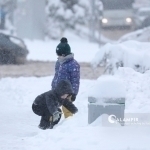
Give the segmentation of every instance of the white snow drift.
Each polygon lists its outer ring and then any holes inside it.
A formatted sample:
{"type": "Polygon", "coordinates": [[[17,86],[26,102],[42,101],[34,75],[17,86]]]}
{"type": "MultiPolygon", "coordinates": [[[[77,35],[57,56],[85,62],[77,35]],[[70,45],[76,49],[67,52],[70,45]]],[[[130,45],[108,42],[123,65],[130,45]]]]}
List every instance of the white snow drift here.
{"type": "Polygon", "coordinates": [[[108,66],[109,73],[114,73],[119,66],[124,67],[129,67],[134,69],[142,73],[150,69],[150,51],[149,46],[150,48],[150,43],[143,43],[135,41],[127,41],[122,43],[116,44],[109,44],[109,43],[102,47],[96,54],[91,63],[92,63],[93,67],[97,67],[98,65],[103,64],[104,66],[105,62],[107,64],[106,69],[108,66]]]}

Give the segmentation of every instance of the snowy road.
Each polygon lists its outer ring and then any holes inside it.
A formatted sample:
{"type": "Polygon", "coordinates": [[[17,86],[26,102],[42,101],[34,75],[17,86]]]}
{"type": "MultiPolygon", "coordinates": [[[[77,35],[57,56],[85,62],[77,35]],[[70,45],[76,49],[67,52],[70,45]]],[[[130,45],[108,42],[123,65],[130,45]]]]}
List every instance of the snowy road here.
{"type": "MultiPolygon", "coordinates": [[[[7,77],[20,77],[22,76],[27,77],[31,77],[33,76],[38,77],[42,77],[47,76],[54,75],[55,62],[43,61],[26,61],[28,62],[22,65],[0,65],[0,78],[7,77]]],[[[96,79],[104,72],[104,68],[103,67],[99,67],[97,68],[93,71],[92,67],[91,67],[90,63],[79,63],[80,65],[81,78],[84,79],[96,79]]]]}

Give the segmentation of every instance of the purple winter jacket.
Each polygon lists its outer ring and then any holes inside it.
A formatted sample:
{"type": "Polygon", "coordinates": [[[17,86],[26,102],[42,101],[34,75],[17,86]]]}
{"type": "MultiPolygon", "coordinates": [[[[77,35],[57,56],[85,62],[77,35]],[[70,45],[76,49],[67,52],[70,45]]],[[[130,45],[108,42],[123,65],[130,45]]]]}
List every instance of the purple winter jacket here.
{"type": "Polygon", "coordinates": [[[76,60],[74,59],[73,54],[70,54],[70,57],[66,56],[66,60],[64,62],[60,62],[58,59],[55,66],[55,75],[54,77],[51,86],[52,84],[52,89],[55,89],[60,80],[65,79],[69,80],[71,84],[73,89],[73,93],[77,95],[79,90],[80,80],[80,66],[76,60]]]}

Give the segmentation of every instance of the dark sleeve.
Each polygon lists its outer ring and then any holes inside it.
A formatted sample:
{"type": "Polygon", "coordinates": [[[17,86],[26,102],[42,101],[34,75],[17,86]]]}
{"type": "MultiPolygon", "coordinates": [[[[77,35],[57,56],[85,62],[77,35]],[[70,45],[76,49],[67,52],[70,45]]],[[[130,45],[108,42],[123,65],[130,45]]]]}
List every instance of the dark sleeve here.
{"type": "Polygon", "coordinates": [[[69,71],[70,75],[70,79],[74,94],[76,94],[77,95],[79,90],[80,80],[80,65],[78,64],[73,64],[69,71]]]}
{"type": "Polygon", "coordinates": [[[51,84],[53,90],[54,88],[55,90],[56,84],[56,83],[58,76],[58,72],[60,65],[61,64],[57,61],[55,65],[55,74],[51,84]]]}
{"type": "Polygon", "coordinates": [[[70,112],[74,114],[78,112],[78,110],[76,106],[71,102],[69,100],[65,99],[63,102],[63,106],[69,110],[70,112]]]}
{"type": "Polygon", "coordinates": [[[51,115],[52,113],[52,115],[57,111],[57,107],[55,102],[53,96],[48,93],[49,94],[45,95],[46,100],[46,104],[51,115]]]}

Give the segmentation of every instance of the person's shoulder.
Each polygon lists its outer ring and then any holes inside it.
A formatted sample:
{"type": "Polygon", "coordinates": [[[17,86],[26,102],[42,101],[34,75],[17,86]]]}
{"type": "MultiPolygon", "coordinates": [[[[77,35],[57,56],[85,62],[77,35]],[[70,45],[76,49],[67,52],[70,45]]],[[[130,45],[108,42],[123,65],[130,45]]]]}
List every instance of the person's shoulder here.
{"type": "Polygon", "coordinates": [[[80,66],[78,62],[74,59],[73,58],[71,62],[70,60],[69,67],[71,69],[76,68],[80,68],[80,66]]]}
{"type": "Polygon", "coordinates": [[[80,65],[76,59],[73,59],[73,63],[78,66],[80,66],[80,65]]]}
{"type": "Polygon", "coordinates": [[[79,64],[77,60],[75,58],[71,58],[73,59],[70,59],[69,63],[74,63],[79,64]]]}
{"type": "Polygon", "coordinates": [[[53,90],[50,90],[46,92],[47,94],[48,95],[52,97],[55,97],[56,95],[56,91],[52,89],[53,90]]]}
{"type": "Polygon", "coordinates": [[[44,97],[48,99],[48,100],[52,100],[53,101],[55,99],[56,95],[54,91],[55,90],[50,90],[44,93],[44,97]]]}
{"type": "Polygon", "coordinates": [[[53,91],[52,93],[52,90],[48,90],[50,91],[47,91],[40,95],[44,95],[47,96],[52,95],[53,91]]]}

